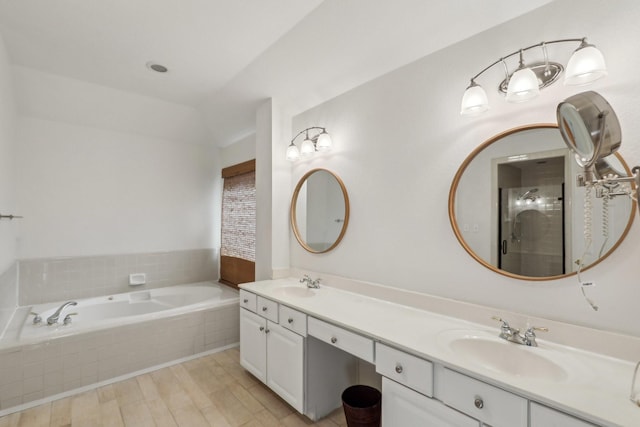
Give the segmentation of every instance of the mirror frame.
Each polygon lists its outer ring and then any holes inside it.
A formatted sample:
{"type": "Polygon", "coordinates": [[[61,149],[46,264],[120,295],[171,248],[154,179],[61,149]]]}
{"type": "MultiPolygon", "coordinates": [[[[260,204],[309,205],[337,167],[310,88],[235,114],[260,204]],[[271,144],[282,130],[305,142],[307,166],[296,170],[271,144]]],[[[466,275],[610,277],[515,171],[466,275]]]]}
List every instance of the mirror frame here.
{"type": "Polygon", "coordinates": [[[317,168],[309,171],[301,177],[295,188],[292,198],[290,209],[290,222],[297,241],[304,249],[311,253],[320,254],[328,252],[334,249],[342,240],[346,231],[349,222],[350,210],[350,206],[348,194],[345,186],[342,180],[335,173],[323,168],[317,168]],[[296,207],[298,196],[302,186],[311,175],[321,171],[329,173],[336,180],[340,187],[343,195],[345,207],[345,218],[340,233],[334,243],[328,248],[321,251],[315,250],[308,245],[302,238],[298,226],[296,215],[296,207]]]}
{"type": "MultiPolygon", "coordinates": [[[[450,189],[448,201],[448,213],[451,226],[456,237],[459,242],[468,254],[478,262],[490,270],[507,277],[521,280],[536,281],[542,281],[553,280],[570,277],[577,274],[577,272],[572,272],[560,275],[535,277],[533,276],[525,276],[512,273],[500,269],[478,256],[465,241],[455,218],[455,201],[456,191],[460,183],[462,176],[469,165],[481,151],[488,147],[499,140],[515,133],[526,130],[551,128],[559,131],[557,123],[540,123],[520,126],[510,129],[493,136],[478,146],[468,155],[459,168],[454,177],[450,189]]],[[[597,265],[614,252],[626,237],[634,221],[636,212],[636,203],[632,203],[627,224],[622,234],[612,247],[602,257],[580,270],[583,272],[597,265]]],[[[628,176],[632,176],[632,171],[619,153],[613,153],[621,163],[628,176]]],[[[635,185],[631,183],[633,189],[635,185]]]]}

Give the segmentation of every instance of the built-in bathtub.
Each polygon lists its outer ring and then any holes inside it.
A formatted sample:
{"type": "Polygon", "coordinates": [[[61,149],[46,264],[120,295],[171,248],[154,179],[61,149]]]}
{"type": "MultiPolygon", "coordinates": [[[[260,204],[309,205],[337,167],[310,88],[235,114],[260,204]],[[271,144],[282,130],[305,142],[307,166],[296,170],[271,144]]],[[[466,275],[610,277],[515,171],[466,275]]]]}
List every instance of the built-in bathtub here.
{"type": "Polygon", "coordinates": [[[12,320],[0,342],[0,415],[51,396],[68,394],[77,389],[82,389],[133,373],[142,371],[174,361],[236,345],[239,340],[239,308],[237,291],[211,282],[196,283],[76,300],[77,305],[64,307],[56,324],[47,326],[47,319],[65,301],[17,308],[12,320]],[[33,325],[33,315],[29,313],[38,313],[43,321],[33,325]],[[63,320],[70,313],[71,323],[64,325],[63,320]]]}

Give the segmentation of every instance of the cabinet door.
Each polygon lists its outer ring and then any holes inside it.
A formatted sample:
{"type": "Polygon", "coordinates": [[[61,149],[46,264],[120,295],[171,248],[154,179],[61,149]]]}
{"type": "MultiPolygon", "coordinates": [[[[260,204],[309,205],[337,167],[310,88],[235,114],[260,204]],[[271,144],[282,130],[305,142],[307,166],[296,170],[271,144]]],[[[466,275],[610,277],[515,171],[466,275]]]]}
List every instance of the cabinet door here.
{"type": "Polygon", "coordinates": [[[382,383],[382,427],[408,427],[427,426],[450,427],[479,427],[479,421],[473,419],[428,397],[418,393],[383,376],[382,383]]]}
{"type": "Polygon", "coordinates": [[[595,427],[594,425],[585,421],[578,419],[566,414],[538,404],[534,402],[531,402],[530,409],[531,427],[595,427]]]}
{"type": "Polygon", "coordinates": [[[304,338],[275,323],[267,321],[267,385],[300,413],[304,411],[304,380],[304,338]]]}
{"type": "Polygon", "coordinates": [[[266,382],[267,363],[266,352],[266,335],[267,320],[245,309],[240,309],[240,364],[246,369],[263,382],[266,382]]]}

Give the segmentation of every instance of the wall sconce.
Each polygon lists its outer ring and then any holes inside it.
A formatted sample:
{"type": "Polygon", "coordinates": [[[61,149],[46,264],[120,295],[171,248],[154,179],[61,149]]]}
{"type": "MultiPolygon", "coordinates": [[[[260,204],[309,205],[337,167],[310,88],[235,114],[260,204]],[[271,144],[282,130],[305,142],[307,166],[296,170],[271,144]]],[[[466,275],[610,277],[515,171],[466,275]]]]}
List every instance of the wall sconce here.
{"type": "Polygon", "coordinates": [[[574,38],[570,39],[562,39],[543,42],[522,48],[499,59],[488,66],[471,78],[470,84],[463,95],[460,114],[466,116],[479,114],[489,109],[489,105],[486,92],[475,80],[486,71],[499,63],[503,64],[506,78],[498,86],[499,91],[505,94],[505,101],[514,103],[523,102],[538,96],[540,90],[554,83],[565,68],[560,63],[548,61],[546,45],[555,43],[580,42],[579,46],[573,53],[567,64],[564,80],[564,85],[582,85],[587,84],[607,75],[606,65],[602,53],[593,45],[587,43],[585,38],[574,38]],[[523,58],[523,52],[541,46],[545,61],[526,65],[523,58]],[[505,59],[519,54],[519,67],[510,75],[505,59]]]}
{"type": "Polygon", "coordinates": [[[297,161],[300,157],[307,158],[313,156],[315,152],[330,151],[332,144],[331,136],[327,133],[325,128],[319,127],[310,127],[298,133],[292,140],[286,151],[286,159],[290,161],[297,161]],[[294,142],[303,133],[305,134],[305,138],[298,149],[294,142]],[[309,135],[309,131],[320,131],[312,136],[309,135]]]}

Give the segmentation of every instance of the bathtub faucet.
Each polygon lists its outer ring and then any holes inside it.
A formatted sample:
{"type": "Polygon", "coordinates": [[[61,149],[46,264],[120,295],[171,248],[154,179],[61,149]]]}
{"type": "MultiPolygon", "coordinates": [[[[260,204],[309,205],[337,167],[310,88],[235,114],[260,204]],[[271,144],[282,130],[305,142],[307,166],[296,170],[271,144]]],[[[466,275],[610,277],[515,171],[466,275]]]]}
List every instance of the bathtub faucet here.
{"type": "Polygon", "coordinates": [[[47,323],[48,325],[52,325],[58,322],[59,317],[61,313],[64,308],[70,305],[74,306],[77,305],[77,301],[68,301],[61,305],[52,315],[47,318],[47,323]]]}

